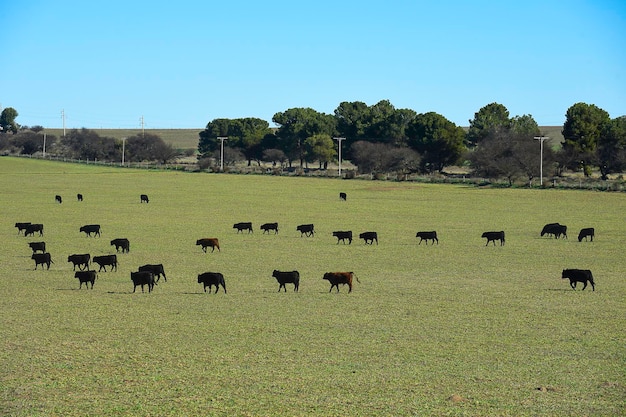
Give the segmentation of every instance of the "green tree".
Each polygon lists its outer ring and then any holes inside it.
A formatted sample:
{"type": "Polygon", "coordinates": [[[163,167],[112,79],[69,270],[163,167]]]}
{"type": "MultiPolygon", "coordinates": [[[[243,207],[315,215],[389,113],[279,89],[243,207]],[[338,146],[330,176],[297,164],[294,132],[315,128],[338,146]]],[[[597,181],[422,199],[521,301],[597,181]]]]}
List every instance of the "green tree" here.
{"type": "Polygon", "coordinates": [[[510,121],[510,127],[512,132],[519,135],[528,136],[538,136],[541,134],[540,129],[537,123],[531,115],[514,116],[510,121]]]}
{"type": "MultiPolygon", "coordinates": [[[[591,166],[595,160],[596,154],[596,150],[600,136],[606,124],[610,122],[610,117],[608,113],[595,105],[580,102],[571,106],[566,113],[566,118],[562,132],[564,138],[563,147],[564,152],[572,151],[576,158],[582,166],[584,174],[587,176],[591,174],[591,166]]],[[[574,169],[573,163],[568,168],[574,169]]]]}
{"type": "Polygon", "coordinates": [[[459,127],[441,115],[434,112],[430,112],[417,115],[407,128],[408,146],[421,154],[421,170],[428,172],[442,171],[445,166],[456,163],[465,150],[464,139],[465,141],[465,132],[463,128],[459,127]]]}
{"type": "Polygon", "coordinates": [[[13,107],[4,108],[0,114],[0,129],[5,132],[11,132],[15,135],[19,129],[19,123],[18,125],[15,119],[18,117],[18,113],[13,107]]]}
{"type": "Polygon", "coordinates": [[[622,116],[611,120],[605,124],[598,141],[597,148],[597,156],[602,177],[603,180],[607,180],[610,173],[623,172],[626,168],[626,116],[622,116]]]}
{"type": "Polygon", "coordinates": [[[61,155],[71,158],[91,160],[112,161],[116,161],[120,160],[121,154],[121,143],[112,138],[99,136],[98,133],[90,129],[82,128],[81,130],[73,129],[67,133],[66,137],[62,139],[61,146],[62,144],[61,155]]]}
{"type": "Polygon", "coordinates": [[[317,160],[319,162],[320,168],[326,168],[328,163],[332,160],[337,153],[335,151],[333,139],[327,134],[317,134],[305,139],[305,150],[307,162],[312,162],[317,160]]]}
{"type": "Polygon", "coordinates": [[[494,102],[483,107],[474,115],[474,119],[469,120],[470,125],[466,136],[468,145],[473,147],[480,143],[482,139],[492,135],[495,132],[501,132],[506,131],[510,128],[511,122],[509,118],[509,112],[505,106],[494,102]]]}
{"type": "Polygon", "coordinates": [[[209,157],[212,153],[220,149],[221,141],[216,138],[221,137],[226,137],[229,135],[229,131],[231,127],[231,119],[221,118],[210,121],[204,130],[199,133],[199,140],[198,151],[200,155],[199,158],[209,157]]]}

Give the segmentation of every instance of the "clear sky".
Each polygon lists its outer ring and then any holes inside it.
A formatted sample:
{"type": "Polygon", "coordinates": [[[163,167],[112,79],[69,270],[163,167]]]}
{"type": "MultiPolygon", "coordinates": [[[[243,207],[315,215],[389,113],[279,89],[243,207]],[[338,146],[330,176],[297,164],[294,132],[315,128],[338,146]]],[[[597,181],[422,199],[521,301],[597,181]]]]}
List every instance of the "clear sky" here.
{"type": "Polygon", "coordinates": [[[567,108],[578,102],[594,104],[608,112],[612,118],[626,114],[626,0],[466,1],[462,0],[310,1],[186,0],[170,1],[0,0],[0,105],[18,110],[18,124],[62,128],[64,111],[66,128],[139,128],[142,116],[146,128],[203,128],[214,118],[258,117],[271,123],[274,114],[295,107],[308,107],[330,115],[342,101],[362,101],[369,105],[387,99],[397,108],[408,108],[420,113],[433,111],[464,127],[480,108],[495,101],[507,107],[511,116],[531,114],[540,126],[563,125],[567,108]]]}

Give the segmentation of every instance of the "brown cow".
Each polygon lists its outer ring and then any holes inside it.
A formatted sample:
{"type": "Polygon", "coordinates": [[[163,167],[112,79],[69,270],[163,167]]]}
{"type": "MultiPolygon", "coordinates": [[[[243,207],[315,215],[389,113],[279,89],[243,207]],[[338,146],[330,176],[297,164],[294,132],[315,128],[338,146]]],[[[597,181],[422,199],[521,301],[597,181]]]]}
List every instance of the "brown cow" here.
{"type": "Polygon", "coordinates": [[[196,245],[197,245],[201,246],[203,251],[206,253],[207,251],[207,247],[212,247],[212,253],[216,247],[218,251],[222,251],[220,249],[219,242],[217,238],[203,238],[197,240],[196,245]]]}
{"type": "Polygon", "coordinates": [[[357,282],[360,282],[358,278],[353,272],[329,272],[324,274],[323,280],[328,280],[331,284],[329,292],[331,292],[333,287],[337,287],[337,292],[339,292],[338,284],[346,285],[346,283],[349,287],[349,292],[353,291],[352,290],[353,277],[356,278],[357,282]]]}

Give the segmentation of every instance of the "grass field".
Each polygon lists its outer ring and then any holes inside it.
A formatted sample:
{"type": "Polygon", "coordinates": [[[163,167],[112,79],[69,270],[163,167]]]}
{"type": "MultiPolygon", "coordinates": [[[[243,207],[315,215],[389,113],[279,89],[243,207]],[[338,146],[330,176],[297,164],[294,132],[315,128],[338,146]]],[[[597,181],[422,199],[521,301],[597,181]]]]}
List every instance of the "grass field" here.
{"type": "Polygon", "coordinates": [[[143,171],[2,157],[1,161],[0,228],[0,416],[170,415],[241,416],[626,416],[626,259],[626,194],[576,191],[474,188],[462,186],[311,178],[143,171]],[[108,254],[114,251],[108,241],[122,236],[131,240],[130,254],[119,254],[119,271],[100,273],[93,290],[79,289],[67,256],[73,253],[108,254]],[[163,263],[169,280],[160,282],[153,293],[133,293],[129,272],[146,263],[163,263]],[[593,270],[597,290],[574,291],[560,277],[562,268],[587,268],[593,270]],[[360,280],[351,292],[328,293],[329,285],[321,276],[327,271],[354,271],[360,280]],[[378,231],[380,245],[336,244],[333,230],[378,231]],[[209,270],[224,273],[228,293],[204,294],[196,275],[209,270]],[[278,293],[272,269],[301,271],[300,292],[278,293]],[[35,270],[27,242],[44,240],[55,262],[49,270],[35,270]],[[569,226],[569,240],[539,238],[543,224],[556,221],[569,226]],[[18,236],[14,222],[44,223],[44,238],[18,236]],[[485,247],[482,231],[506,230],[506,245],[485,247]],[[194,243],[200,237],[219,237],[222,251],[205,254],[194,243]],[[438,230],[440,245],[418,245],[417,230],[438,230]],[[89,238],[79,233],[80,225],[101,223],[102,238],[89,238]],[[596,241],[578,243],[575,236],[581,227],[596,227],[596,241]],[[261,223],[279,221],[279,235],[262,235],[258,227],[261,223]],[[237,234],[231,225],[241,221],[253,221],[254,234],[237,234]],[[314,222],[317,235],[302,239],[295,226],[314,222]],[[140,204],[139,194],[149,194],[150,204],[140,204]],[[339,201],[338,191],[346,191],[349,200],[339,201]],[[63,195],[64,204],[55,204],[54,194],[63,195]],[[75,201],[78,191],[86,197],[82,203],[75,201]]]}

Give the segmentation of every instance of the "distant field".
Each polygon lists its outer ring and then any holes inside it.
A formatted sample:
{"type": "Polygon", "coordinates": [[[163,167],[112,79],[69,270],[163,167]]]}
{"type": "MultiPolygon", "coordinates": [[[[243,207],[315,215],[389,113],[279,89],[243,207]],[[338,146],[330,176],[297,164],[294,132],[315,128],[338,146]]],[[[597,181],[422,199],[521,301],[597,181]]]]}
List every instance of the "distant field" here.
{"type": "Polygon", "coordinates": [[[540,189],[497,189],[418,183],[149,171],[0,157],[0,176],[3,186],[0,204],[0,310],[0,416],[114,416],[244,415],[251,416],[626,416],[626,279],[626,221],[626,194],[540,189]],[[114,251],[108,241],[121,236],[131,240],[130,254],[121,254],[118,272],[101,272],[93,290],[80,289],[66,257],[73,253],[108,254],[114,251]],[[163,263],[168,276],[151,294],[133,293],[129,273],[145,263],[163,263]],[[560,277],[562,268],[590,268],[596,278],[596,290],[575,291],[560,277]],[[352,292],[328,293],[329,284],[321,278],[327,271],[354,271],[360,279],[352,292]],[[205,294],[195,278],[203,271],[223,272],[229,294],[205,294]],[[366,245],[357,238],[351,245],[338,244],[331,234],[334,230],[378,231],[380,244],[366,245]],[[278,285],[271,275],[273,269],[301,271],[300,292],[277,293],[278,285]],[[44,240],[55,262],[49,270],[35,270],[27,242],[44,240]],[[569,239],[539,238],[541,227],[550,221],[569,225],[569,239]],[[46,231],[42,238],[19,236],[13,224],[19,221],[43,223],[46,231]],[[506,230],[506,245],[485,247],[482,231],[506,230]],[[200,237],[219,237],[222,251],[205,254],[194,243],[200,237]],[[417,230],[438,230],[440,245],[418,245],[417,230]],[[89,238],[78,232],[81,225],[101,223],[102,238],[89,238]],[[579,243],[575,237],[581,227],[596,227],[596,241],[579,243]],[[254,234],[237,234],[231,225],[241,221],[253,221],[254,234]],[[263,235],[258,227],[263,222],[279,222],[279,235],[263,235]],[[299,237],[297,224],[315,223],[315,238],[299,237]],[[140,204],[139,194],[148,193],[150,204],[140,204]],[[339,201],[339,190],[348,193],[347,202],[339,201]],[[54,194],[63,195],[64,204],[55,204],[54,194]],[[75,201],[78,191],[85,195],[82,204],[75,201]]]}
{"type": "MultiPolygon", "coordinates": [[[[166,143],[172,144],[175,148],[182,149],[193,149],[197,148],[199,139],[199,134],[204,128],[199,128],[197,129],[145,129],[145,133],[148,133],[160,136],[166,143]]],[[[119,139],[136,135],[140,135],[142,133],[141,129],[91,129],[98,133],[100,136],[107,137],[111,137],[119,139]]],[[[45,131],[58,137],[63,136],[63,129],[46,129],[45,131]]]]}
{"type": "MultiPolygon", "coordinates": [[[[160,136],[163,140],[177,148],[182,149],[193,149],[197,148],[199,139],[199,134],[204,128],[196,129],[146,129],[145,132],[160,136]]],[[[92,129],[102,136],[111,137],[119,139],[135,135],[141,134],[141,129],[92,129]]],[[[551,138],[554,144],[562,143],[563,137],[561,133],[562,126],[545,126],[541,128],[542,134],[551,138]]],[[[63,134],[63,129],[46,129],[46,131],[59,137],[63,134]]]]}

